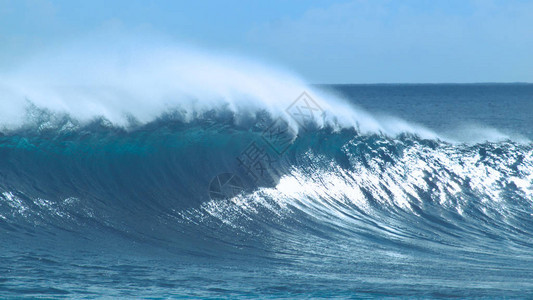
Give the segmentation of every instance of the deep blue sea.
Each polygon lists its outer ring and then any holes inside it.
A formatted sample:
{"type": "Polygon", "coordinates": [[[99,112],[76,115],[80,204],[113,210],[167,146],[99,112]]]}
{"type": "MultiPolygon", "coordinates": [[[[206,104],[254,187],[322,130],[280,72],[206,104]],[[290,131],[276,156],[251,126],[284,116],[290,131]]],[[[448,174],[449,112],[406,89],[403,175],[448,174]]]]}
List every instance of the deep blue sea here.
{"type": "Polygon", "coordinates": [[[344,97],[357,109],[386,122],[389,127],[398,129],[396,134],[364,130],[362,126],[336,128],[303,122],[297,134],[285,121],[320,112],[327,104],[310,93],[309,98],[287,104],[287,118],[279,118],[258,110],[243,127],[230,112],[208,111],[187,123],[170,112],[151,121],[124,128],[100,119],[86,123],[33,106],[27,110],[33,121],[15,129],[4,129],[0,135],[0,298],[287,298],[533,298],[533,142],[533,84],[413,84],[405,85],[330,85],[316,87],[344,97]]]}

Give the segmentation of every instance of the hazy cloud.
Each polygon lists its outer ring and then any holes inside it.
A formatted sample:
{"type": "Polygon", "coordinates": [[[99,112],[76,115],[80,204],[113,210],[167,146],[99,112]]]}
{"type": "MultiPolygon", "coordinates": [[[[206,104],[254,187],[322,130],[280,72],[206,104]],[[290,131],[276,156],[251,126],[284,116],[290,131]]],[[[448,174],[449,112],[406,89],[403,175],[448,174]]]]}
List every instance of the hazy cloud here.
{"type": "Polygon", "coordinates": [[[297,18],[262,24],[251,31],[250,39],[272,55],[277,55],[315,81],[348,82],[468,82],[491,81],[533,81],[533,60],[530,53],[533,53],[533,3],[524,1],[354,1],[321,8],[310,9],[297,18]]]}

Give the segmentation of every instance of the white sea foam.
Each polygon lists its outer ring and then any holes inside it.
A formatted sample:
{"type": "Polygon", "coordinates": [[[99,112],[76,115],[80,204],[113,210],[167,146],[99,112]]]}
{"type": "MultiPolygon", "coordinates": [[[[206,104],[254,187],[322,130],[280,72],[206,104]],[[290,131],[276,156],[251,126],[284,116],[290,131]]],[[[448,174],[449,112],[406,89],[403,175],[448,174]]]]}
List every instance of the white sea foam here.
{"type": "Polygon", "coordinates": [[[297,124],[284,111],[302,92],[307,91],[326,113],[322,116],[315,114],[315,121],[321,126],[328,124],[339,127],[357,127],[362,131],[394,134],[406,130],[428,136],[429,132],[396,120],[380,120],[334,95],[310,86],[301,78],[289,71],[240,57],[206,51],[160,40],[143,43],[138,38],[99,38],[86,39],[46,51],[28,60],[13,71],[0,74],[0,122],[3,126],[16,127],[26,121],[25,109],[30,102],[40,108],[46,108],[53,112],[66,113],[79,120],[86,121],[98,117],[104,117],[116,125],[125,126],[131,116],[141,122],[149,122],[168,110],[177,109],[185,113],[185,118],[193,118],[194,114],[214,109],[229,109],[239,117],[247,117],[259,110],[267,110],[275,116],[285,117],[295,128],[297,124]]]}
{"type": "MultiPolygon", "coordinates": [[[[205,111],[221,109],[234,111],[237,121],[248,118],[260,110],[266,110],[274,116],[284,118],[297,130],[298,124],[284,111],[302,92],[307,91],[326,113],[322,115],[316,112],[313,119],[319,126],[330,125],[336,128],[356,127],[363,133],[381,133],[392,136],[405,132],[417,134],[423,138],[453,140],[444,138],[421,126],[392,117],[375,116],[347,102],[339,96],[310,85],[292,72],[267,64],[240,57],[202,50],[162,39],[104,35],[87,38],[54,48],[50,48],[31,58],[14,70],[0,74],[0,128],[15,128],[28,121],[26,109],[30,103],[40,108],[44,108],[56,113],[65,113],[82,122],[102,116],[117,126],[126,126],[132,117],[141,123],[150,122],[164,113],[173,110],[180,111],[186,121],[205,111]]],[[[501,135],[484,135],[489,139],[494,137],[501,139],[501,135]]],[[[469,135],[476,137],[479,130],[469,135]]]]}

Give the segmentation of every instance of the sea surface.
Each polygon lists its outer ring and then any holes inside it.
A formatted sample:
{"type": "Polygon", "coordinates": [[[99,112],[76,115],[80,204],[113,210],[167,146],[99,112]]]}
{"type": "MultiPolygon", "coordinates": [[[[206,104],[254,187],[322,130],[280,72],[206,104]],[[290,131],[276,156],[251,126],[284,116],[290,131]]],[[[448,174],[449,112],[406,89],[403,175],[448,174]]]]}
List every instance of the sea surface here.
{"type": "Polygon", "coordinates": [[[322,113],[328,99],[311,93],[286,104],[285,117],[279,118],[259,109],[244,126],[228,111],[209,111],[186,122],[169,112],[151,121],[124,128],[101,119],[86,123],[33,106],[29,108],[27,125],[0,133],[0,298],[262,298],[533,298],[533,84],[472,84],[392,85],[323,85],[314,87],[344,98],[355,108],[400,129],[395,134],[352,127],[321,126],[298,118],[322,113]],[[303,120],[297,131],[289,124],[303,120]]]}

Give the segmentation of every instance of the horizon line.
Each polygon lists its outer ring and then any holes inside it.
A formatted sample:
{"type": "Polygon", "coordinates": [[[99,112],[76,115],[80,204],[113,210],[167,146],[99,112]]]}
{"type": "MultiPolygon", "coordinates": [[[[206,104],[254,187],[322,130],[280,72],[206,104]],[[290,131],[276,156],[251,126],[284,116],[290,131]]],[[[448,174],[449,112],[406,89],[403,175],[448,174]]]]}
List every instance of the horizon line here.
{"type": "Polygon", "coordinates": [[[309,83],[312,85],[528,85],[533,84],[533,82],[428,82],[399,82],[391,83],[377,82],[372,83],[309,83]]]}

